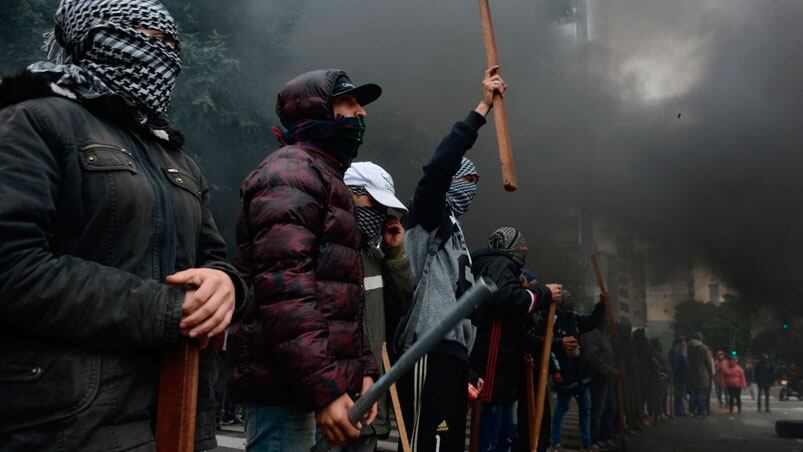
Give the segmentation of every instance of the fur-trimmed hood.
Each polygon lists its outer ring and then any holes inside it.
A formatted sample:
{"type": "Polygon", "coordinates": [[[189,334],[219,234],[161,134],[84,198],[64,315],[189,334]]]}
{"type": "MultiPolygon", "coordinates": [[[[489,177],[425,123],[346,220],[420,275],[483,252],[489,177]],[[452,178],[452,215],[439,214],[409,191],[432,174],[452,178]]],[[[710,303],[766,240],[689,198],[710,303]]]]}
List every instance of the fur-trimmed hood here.
{"type": "Polygon", "coordinates": [[[137,122],[131,108],[122,98],[114,96],[107,96],[94,99],[82,99],[68,89],[58,86],[51,78],[44,74],[34,74],[26,69],[14,75],[0,77],[0,109],[32,99],[54,96],[66,98],[79,103],[96,114],[120,124],[127,128],[152,135],[159,139],[166,148],[179,149],[183,147],[184,141],[183,135],[179,130],[167,126],[163,128],[156,129],[145,126],[137,122]]]}

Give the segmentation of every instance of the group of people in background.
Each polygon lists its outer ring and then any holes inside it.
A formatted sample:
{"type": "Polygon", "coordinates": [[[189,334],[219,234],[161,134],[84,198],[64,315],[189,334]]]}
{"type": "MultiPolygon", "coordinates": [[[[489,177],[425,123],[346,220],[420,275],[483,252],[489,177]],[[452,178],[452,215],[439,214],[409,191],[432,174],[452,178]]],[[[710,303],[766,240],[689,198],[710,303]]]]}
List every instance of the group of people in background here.
{"type": "Polygon", "coordinates": [[[587,314],[579,313],[573,296],[558,283],[544,283],[526,269],[529,246],[520,228],[506,226],[490,232],[485,244],[468,244],[461,225],[478,191],[479,170],[467,157],[497,97],[508,89],[496,66],[484,72],[479,103],[446,134],[425,166],[410,202],[399,201],[391,174],[368,160],[376,150],[362,151],[367,106],[382,95],[377,84],[355,85],[343,70],[321,69],[298,75],[278,92],[275,110],[282,127],[276,131],[280,144],[242,182],[233,261],[208,209],[209,186],[197,164],[182,151],[184,140],[165,115],[181,65],[181,42],[174,19],[157,0],[60,2],[50,44],[52,57],[0,82],[0,229],[1,367],[0,443],[7,450],[153,450],[161,354],[184,338],[201,346],[195,443],[196,451],[215,448],[216,384],[224,377],[227,397],[244,407],[246,447],[249,451],[372,450],[391,430],[389,401],[382,400],[354,425],[347,411],[382,376],[384,343],[393,361],[440,321],[479,276],[493,280],[498,290],[471,318],[462,320],[398,382],[403,417],[414,451],[464,451],[469,399],[478,396],[480,451],[528,450],[531,421],[526,410],[526,390],[539,382],[525,379],[526,361],[541,362],[549,304],[558,303],[549,360],[551,385],[558,398],[553,412],[546,400],[538,450],[560,450],[564,418],[575,399],[584,450],[615,450],[620,395],[628,429],[666,418],[670,384],[675,392],[675,415],[685,414],[687,393],[692,414],[706,416],[712,381],[739,411],[741,390],[754,380],[769,412],[768,391],[775,373],[763,359],[744,371],[733,358],[714,360],[699,333],[687,343],[679,338],[667,355],[658,341],[624,323],[618,327],[619,350],[612,346],[603,299],[587,314]],[[619,377],[629,382],[624,395],[617,392],[619,377]]]}
{"type": "Polygon", "coordinates": [[[770,412],[769,403],[769,389],[777,383],[779,377],[776,367],[767,352],[757,359],[747,358],[744,369],[739,363],[739,358],[734,354],[727,355],[722,351],[718,351],[713,357],[709,348],[703,341],[702,333],[695,333],[688,343],[682,338],[677,338],[669,355],[675,398],[674,404],[675,416],[685,416],[691,414],[696,417],[704,417],[710,414],[710,402],[712,390],[715,392],[719,408],[727,408],[731,414],[735,411],[740,414],[742,410],[741,398],[743,390],[749,389],[752,399],[757,400],[758,412],[762,412],[762,397],[764,401],[763,411],[770,412]],[[688,412],[685,406],[688,401],[688,412]]]}

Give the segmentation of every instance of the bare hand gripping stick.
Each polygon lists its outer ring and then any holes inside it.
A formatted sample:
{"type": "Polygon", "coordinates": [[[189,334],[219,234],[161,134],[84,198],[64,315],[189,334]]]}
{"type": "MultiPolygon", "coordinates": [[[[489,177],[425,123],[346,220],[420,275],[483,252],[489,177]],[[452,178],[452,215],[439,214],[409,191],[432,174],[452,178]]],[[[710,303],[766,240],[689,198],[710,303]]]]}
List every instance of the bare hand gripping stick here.
{"type": "Polygon", "coordinates": [[[490,280],[483,277],[478,280],[457,302],[453,309],[448,313],[438,325],[425,332],[371,388],[357,400],[348,412],[349,420],[356,425],[379,399],[385,396],[391,384],[397,381],[414,366],[416,362],[439,343],[445,335],[457,325],[461,320],[466,318],[484,301],[497,290],[495,284],[490,280]]]}

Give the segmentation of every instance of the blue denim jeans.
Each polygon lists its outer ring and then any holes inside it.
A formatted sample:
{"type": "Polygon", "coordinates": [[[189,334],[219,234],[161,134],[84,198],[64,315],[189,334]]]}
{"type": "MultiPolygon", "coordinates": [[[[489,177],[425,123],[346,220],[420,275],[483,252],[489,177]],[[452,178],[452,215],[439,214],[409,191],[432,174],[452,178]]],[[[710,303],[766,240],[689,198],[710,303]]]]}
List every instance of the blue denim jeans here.
{"type": "Polygon", "coordinates": [[[313,413],[304,411],[291,405],[262,405],[248,403],[245,408],[245,418],[246,452],[265,452],[308,451],[315,445],[316,435],[316,425],[313,413]]]}
{"type": "Polygon", "coordinates": [[[686,381],[675,381],[674,384],[675,399],[674,403],[675,407],[675,415],[678,416],[682,415],[686,415],[685,401],[686,397],[686,381]]]}
{"type": "Polygon", "coordinates": [[[517,435],[517,427],[514,415],[516,407],[516,402],[504,403],[506,404],[492,403],[483,403],[482,408],[480,424],[479,447],[479,452],[508,452],[517,435]]]}
{"type": "Polygon", "coordinates": [[[557,397],[557,403],[553,414],[552,433],[552,444],[556,445],[561,443],[561,431],[563,418],[568,411],[570,402],[572,398],[576,399],[578,405],[579,417],[579,425],[582,445],[585,449],[590,446],[591,442],[590,426],[591,404],[589,389],[587,387],[573,392],[558,392],[557,397]]]}
{"type": "Polygon", "coordinates": [[[694,388],[692,390],[692,401],[694,408],[693,413],[699,416],[708,415],[709,411],[708,407],[710,396],[710,387],[700,389],[694,388]]]}

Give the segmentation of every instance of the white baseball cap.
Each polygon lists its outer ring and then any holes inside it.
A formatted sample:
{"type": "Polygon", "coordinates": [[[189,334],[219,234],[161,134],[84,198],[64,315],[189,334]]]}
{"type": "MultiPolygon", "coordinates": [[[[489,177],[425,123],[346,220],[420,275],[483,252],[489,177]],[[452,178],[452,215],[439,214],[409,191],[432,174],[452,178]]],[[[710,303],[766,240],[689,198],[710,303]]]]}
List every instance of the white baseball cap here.
{"type": "Polygon", "coordinates": [[[374,199],[382,205],[404,213],[408,211],[404,204],[396,198],[395,193],[394,182],[389,173],[379,166],[371,162],[355,162],[346,170],[344,177],[344,183],[348,186],[363,186],[374,199]]]}

